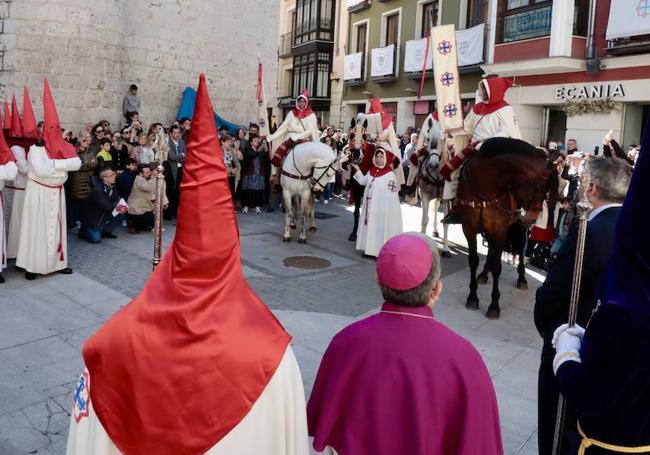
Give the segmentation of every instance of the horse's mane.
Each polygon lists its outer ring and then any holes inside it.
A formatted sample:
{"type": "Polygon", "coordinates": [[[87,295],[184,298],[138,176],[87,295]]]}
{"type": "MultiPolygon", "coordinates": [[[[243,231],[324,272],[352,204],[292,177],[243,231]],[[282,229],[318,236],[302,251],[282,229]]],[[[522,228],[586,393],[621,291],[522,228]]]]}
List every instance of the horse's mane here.
{"type": "Polygon", "coordinates": [[[488,156],[492,157],[513,154],[520,156],[523,155],[540,158],[546,160],[547,158],[543,150],[541,150],[522,140],[510,138],[496,137],[485,141],[476,155],[488,156]]]}

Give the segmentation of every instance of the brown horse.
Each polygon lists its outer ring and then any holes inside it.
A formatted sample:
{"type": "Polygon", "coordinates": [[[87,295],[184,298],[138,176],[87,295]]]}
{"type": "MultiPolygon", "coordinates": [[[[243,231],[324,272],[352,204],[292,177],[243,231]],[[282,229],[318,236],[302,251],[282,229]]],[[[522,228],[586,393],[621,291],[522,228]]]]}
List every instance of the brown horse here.
{"type": "MultiPolygon", "coordinates": [[[[543,200],[548,199],[550,205],[557,203],[558,177],[555,164],[547,158],[544,152],[521,140],[506,138],[493,138],[484,142],[478,152],[468,160],[462,169],[457,192],[457,212],[462,222],[463,231],[468,242],[471,277],[466,307],[470,309],[479,309],[476,274],[479,263],[477,248],[477,234],[482,233],[488,242],[488,253],[486,269],[491,271],[494,279],[490,305],[485,316],[491,319],[497,319],[500,315],[498,282],[501,271],[501,255],[505,246],[510,226],[521,220],[526,227],[536,220],[542,210],[543,200]]],[[[519,268],[518,288],[526,287],[525,270],[521,256],[519,268]]]]}

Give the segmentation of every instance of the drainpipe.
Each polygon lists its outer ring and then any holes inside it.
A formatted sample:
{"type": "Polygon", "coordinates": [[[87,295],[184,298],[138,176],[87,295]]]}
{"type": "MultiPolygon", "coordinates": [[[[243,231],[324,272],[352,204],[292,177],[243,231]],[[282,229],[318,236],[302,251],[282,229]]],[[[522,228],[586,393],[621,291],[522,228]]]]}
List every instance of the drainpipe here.
{"type": "Polygon", "coordinates": [[[595,44],[594,35],[595,22],[596,4],[596,0],[590,0],[589,11],[588,34],[586,44],[586,55],[588,60],[594,59],[596,56],[595,44]]]}

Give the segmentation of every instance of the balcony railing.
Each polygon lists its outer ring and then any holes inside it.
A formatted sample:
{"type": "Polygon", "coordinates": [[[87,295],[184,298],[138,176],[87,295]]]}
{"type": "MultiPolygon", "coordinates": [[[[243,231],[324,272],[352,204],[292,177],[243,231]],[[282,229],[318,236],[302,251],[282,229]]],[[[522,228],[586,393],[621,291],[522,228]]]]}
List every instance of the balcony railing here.
{"type": "Polygon", "coordinates": [[[280,40],[279,49],[278,53],[280,58],[290,56],[292,52],[292,50],[294,39],[294,32],[290,32],[280,36],[280,40]]]}
{"type": "Polygon", "coordinates": [[[607,46],[606,50],[608,54],[615,55],[625,55],[646,53],[650,53],[650,35],[640,35],[640,36],[621,38],[607,41],[607,46]]]}
{"type": "Polygon", "coordinates": [[[500,19],[501,23],[501,43],[506,43],[550,35],[551,29],[552,6],[547,6],[541,8],[505,16],[500,19]]]}

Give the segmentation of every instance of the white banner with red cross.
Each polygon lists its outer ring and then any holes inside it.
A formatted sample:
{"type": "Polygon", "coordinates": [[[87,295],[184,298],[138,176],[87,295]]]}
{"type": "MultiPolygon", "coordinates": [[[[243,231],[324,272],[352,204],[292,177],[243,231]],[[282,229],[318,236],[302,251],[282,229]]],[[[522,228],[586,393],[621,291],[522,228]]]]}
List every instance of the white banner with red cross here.
{"type": "Polygon", "coordinates": [[[456,37],[454,25],[444,25],[431,28],[431,45],[434,57],[433,61],[434,79],[437,104],[437,109],[442,130],[452,133],[463,129],[463,120],[460,90],[460,80],[458,71],[456,37]]]}

